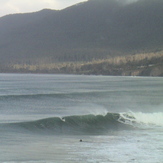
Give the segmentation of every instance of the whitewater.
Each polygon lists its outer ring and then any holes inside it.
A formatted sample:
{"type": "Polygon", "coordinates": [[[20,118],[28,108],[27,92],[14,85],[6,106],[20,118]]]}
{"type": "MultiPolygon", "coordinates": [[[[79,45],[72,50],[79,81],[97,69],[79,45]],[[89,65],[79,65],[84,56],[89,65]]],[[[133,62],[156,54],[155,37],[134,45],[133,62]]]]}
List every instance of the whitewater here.
{"type": "Polygon", "coordinates": [[[102,76],[70,75],[38,74],[0,74],[0,162],[5,163],[81,163],[99,163],[107,163],[111,162],[120,163],[162,163],[163,157],[162,155],[163,151],[163,78],[151,77],[124,77],[102,76]]]}

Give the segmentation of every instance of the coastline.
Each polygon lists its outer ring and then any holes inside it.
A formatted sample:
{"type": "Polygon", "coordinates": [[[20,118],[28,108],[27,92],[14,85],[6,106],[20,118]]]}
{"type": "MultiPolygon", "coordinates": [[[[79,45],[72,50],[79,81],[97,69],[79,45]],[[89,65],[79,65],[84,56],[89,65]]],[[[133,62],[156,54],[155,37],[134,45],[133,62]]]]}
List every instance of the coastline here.
{"type": "Polygon", "coordinates": [[[24,63],[20,64],[5,65],[5,66],[1,65],[0,69],[0,73],[25,73],[56,74],[71,74],[96,75],[117,76],[147,76],[162,77],[163,75],[163,51],[155,53],[150,53],[138,54],[126,56],[122,56],[106,59],[99,60],[95,60],[88,62],[78,62],[48,63],[42,63],[28,64],[24,63]]]}

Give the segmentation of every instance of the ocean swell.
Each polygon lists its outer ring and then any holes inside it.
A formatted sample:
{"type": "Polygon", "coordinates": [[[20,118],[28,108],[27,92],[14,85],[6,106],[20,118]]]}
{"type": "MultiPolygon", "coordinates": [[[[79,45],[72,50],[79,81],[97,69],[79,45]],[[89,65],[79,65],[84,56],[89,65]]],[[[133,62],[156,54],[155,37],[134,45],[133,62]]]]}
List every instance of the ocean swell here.
{"type": "Polygon", "coordinates": [[[62,117],[54,117],[27,122],[22,122],[6,124],[6,125],[10,126],[27,130],[31,132],[36,133],[42,132],[50,134],[50,133],[55,134],[81,134],[106,134],[111,131],[119,130],[128,129],[131,127],[118,121],[120,114],[118,113],[108,113],[105,115],[95,115],[91,114],[87,115],[78,115],[62,117]]]}
{"type": "Polygon", "coordinates": [[[42,132],[42,133],[59,135],[66,134],[70,135],[81,134],[88,134],[86,135],[93,134],[95,135],[100,134],[107,134],[113,131],[128,130],[138,129],[145,128],[154,127],[156,126],[163,127],[163,113],[137,113],[129,112],[127,113],[108,113],[105,115],[95,115],[91,114],[87,115],[75,115],[63,117],[54,117],[43,119],[32,121],[26,122],[22,122],[6,124],[8,126],[12,127],[12,129],[15,128],[23,129],[30,132],[34,133],[38,133],[42,132]]]}

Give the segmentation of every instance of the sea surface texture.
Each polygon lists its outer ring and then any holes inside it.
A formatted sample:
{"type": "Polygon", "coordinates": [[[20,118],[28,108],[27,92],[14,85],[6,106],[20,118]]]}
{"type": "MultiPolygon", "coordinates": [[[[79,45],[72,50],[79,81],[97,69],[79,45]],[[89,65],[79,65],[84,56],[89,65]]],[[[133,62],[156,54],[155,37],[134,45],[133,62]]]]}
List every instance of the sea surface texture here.
{"type": "Polygon", "coordinates": [[[163,159],[163,78],[145,77],[119,77],[95,76],[73,75],[56,75],[34,74],[0,74],[0,162],[3,163],[111,163],[162,163],[163,159]]]}

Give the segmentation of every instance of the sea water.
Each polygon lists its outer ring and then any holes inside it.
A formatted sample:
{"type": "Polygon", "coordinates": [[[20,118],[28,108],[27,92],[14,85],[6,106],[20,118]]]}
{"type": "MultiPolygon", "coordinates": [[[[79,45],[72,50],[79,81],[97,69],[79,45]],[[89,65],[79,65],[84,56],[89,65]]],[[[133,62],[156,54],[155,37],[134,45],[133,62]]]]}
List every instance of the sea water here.
{"type": "Polygon", "coordinates": [[[145,77],[119,77],[97,76],[71,75],[61,75],[29,74],[0,74],[0,162],[9,163],[69,163],[107,163],[111,162],[120,163],[163,163],[163,78],[145,77]]]}

